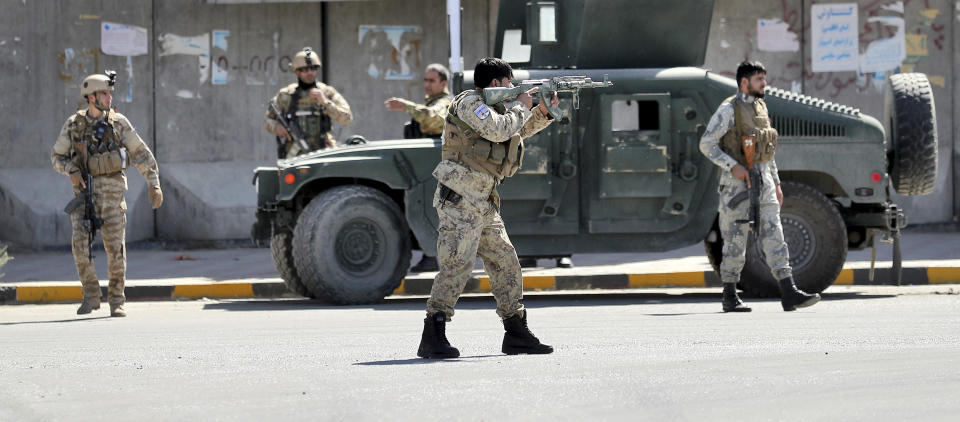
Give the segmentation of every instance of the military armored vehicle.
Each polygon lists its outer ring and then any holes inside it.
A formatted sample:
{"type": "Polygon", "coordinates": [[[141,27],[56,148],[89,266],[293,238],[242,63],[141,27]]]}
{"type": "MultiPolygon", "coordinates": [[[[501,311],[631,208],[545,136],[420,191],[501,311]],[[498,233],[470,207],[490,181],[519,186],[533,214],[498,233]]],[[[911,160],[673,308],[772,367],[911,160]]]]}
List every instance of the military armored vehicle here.
{"type": "MultiPolygon", "coordinates": [[[[539,79],[562,75],[583,75],[598,81],[608,77],[613,87],[581,91],[577,109],[570,95],[560,95],[565,117],[526,141],[522,169],[500,187],[504,222],[520,255],[546,257],[585,253],[665,251],[703,242],[711,263],[718,268],[723,240],[718,229],[718,169],[697,149],[702,132],[719,103],[737,91],[735,80],[698,67],[703,64],[712,12],[712,2],[677,0],[664,9],[655,0],[570,0],[500,3],[496,54],[515,64],[515,79],[539,79]],[[683,29],[663,38],[660,26],[636,21],[657,9],[657,22],[684,22],[683,29]]],[[[399,285],[409,267],[412,247],[435,255],[437,215],[431,204],[436,184],[430,173],[440,159],[441,139],[382,140],[312,153],[255,170],[258,207],[254,237],[269,241],[278,272],[291,289],[303,295],[340,304],[379,302],[399,285]]],[[[933,97],[926,77],[920,73],[891,76],[884,124],[858,109],[771,87],[765,95],[773,124],[781,135],[777,160],[785,196],[782,220],[796,282],[806,292],[820,292],[837,280],[849,250],[870,247],[879,233],[895,239],[907,220],[891,199],[891,191],[918,196],[932,191],[936,174],[937,140],[933,97]]],[[[774,296],[780,293],[756,246],[750,246],[740,288],[756,295],[774,296]]],[[[464,88],[472,88],[471,73],[464,74],[464,88]]]]}

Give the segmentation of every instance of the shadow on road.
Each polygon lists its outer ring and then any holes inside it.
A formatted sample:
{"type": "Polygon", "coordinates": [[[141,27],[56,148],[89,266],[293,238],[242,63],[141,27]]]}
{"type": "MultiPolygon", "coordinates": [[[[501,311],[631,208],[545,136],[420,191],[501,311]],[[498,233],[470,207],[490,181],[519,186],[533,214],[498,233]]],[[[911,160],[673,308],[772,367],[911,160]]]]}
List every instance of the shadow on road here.
{"type": "Polygon", "coordinates": [[[98,317],[93,317],[70,319],[57,320],[35,321],[6,322],[0,323],[0,326],[22,325],[31,324],[50,324],[61,323],[78,322],[91,321],[105,319],[110,319],[110,316],[100,316],[98,317]]]}
{"type": "MultiPolygon", "coordinates": [[[[694,292],[679,294],[648,292],[585,293],[581,292],[540,294],[528,293],[524,295],[524,305],[532,309],[541,308],[598,306],[620,306],[697,303],[721,302],[719,292],[694,292]]],[[[329,309],[334,310],[361,309],[377,311],[424,310],[426,297],[422,296],[388,297],[383,303],[367,305],[334,305],[321,301],[306,299],[247,299],[225,300],[204,305],[203,310],[242,311],[300,311],[308,309],[321,310],[329,309]]],[[[490,294],[469,294],[461,297],[457,305],[457,309],[495,309],[496,303],[490,294]]],[[[850,293],[823,293],[823,300],[830,301],[839,300],[879,299],[897,297],[890,294],[865,294],[854,292],[850,293]]],[[[751,302],[777,302],[779,299],[765,299],[751,298],[751,302]]],[[[668,316],[680,314],[649,314],[653,316],[668,316]]]]}
{"type": "Polygon", "coordinates": [[[499,358],[507,355],[478,355],[476,356],[461,356],[460,358],[452,359],[428,359],[418,358],[395,360],[374,361],[353,363],[353,365],[362,366],[379,366],[402,365],[418,365],[427,364],[448,363],[469,362],[470,360],[490,358],[499,358]]]}

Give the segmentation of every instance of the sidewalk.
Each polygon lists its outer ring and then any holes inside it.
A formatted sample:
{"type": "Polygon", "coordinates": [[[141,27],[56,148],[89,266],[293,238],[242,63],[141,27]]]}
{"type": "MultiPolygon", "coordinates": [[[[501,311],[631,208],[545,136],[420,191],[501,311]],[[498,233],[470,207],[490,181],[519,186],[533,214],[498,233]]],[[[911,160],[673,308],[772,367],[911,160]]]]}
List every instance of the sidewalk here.
{"type": "MultiPolygon", "coordinates": [[[[160,300],[210,298],[263,298],[298,297],[286,289],[274,268],[269,248],[236,248],[230,249],[162,250],[128,250],[126,293],[128,300],[160,300]]],[[[706,259],[702,245],[698,244],[669,252],[653,253],[583,254],[573,255],[575,269],[554,268],[554,260],[540,259],[539,267],[524,269],[524,290],[529,291],[545,291],[646,288],[666,286],[679,287],[718,287],[719,282],[706,259]]],[[[0,281],[0,304],[80,301],[81,291],[71,254],[67,252],[18,254],[1,270],[6,274],[0,281]]],[[[960,233],[950,232],[943,233],[905,232],[903,238],[903,283],[912,285],[960,283],[960,233]]],[[[835,285],[888,284],[892,253],[891,245],[881,244],[877,249],[875,281],[869,282],[870,250],[850,251],[846,264],[835,285]]],[[[427,295],[435,273],[414,273],[407,276],[394,295],[427,295]]],[[[490,292],[489,281],[479,265],[465,291],[469,293],[490,292]]],[[[104,291],[106,284],[106,260],[103,250],[95,251],[95,261],[104,291]]],[[[419,261],[420,254],[415,251],[412,263],[419,261]]]]}

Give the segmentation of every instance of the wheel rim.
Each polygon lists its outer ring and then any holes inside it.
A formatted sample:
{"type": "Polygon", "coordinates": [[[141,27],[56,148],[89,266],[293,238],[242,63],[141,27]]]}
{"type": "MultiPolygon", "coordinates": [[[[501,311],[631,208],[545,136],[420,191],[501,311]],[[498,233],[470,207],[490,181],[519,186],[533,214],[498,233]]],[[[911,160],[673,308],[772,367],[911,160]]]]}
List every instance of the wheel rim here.
{"type": "Polygon", "coordinates": [[[352,219],[337,233],[335,254],[338,262],[346,271],[356,274],[368,273],[377,268],[383,255],[383,244],[384,234],[376,224],[367,219],[352,219]]]}
{"type": "Polygon", "coordinates": [[[783,229],[784,238],[788,246],[790,264],[794,269],[803,268],[810,264],[816,254],[817,247],[817,243],[812,224],[802,217],[784,213],[781,217],[781,221],[783,229]]]}

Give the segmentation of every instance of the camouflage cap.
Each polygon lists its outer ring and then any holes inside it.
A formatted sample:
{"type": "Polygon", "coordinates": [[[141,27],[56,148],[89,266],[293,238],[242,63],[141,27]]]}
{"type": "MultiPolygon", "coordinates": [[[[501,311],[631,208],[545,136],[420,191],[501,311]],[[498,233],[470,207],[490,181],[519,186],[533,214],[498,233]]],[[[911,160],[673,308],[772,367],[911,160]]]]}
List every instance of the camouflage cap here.
{"type": "Polygon", "coordinates": [[[318,54],[309,47],[304,47],[301,51],[296,54],[293,60],[292,66],[295,71],[301,68],[315,66],[319,67],[322,65],[318,54]]]}

